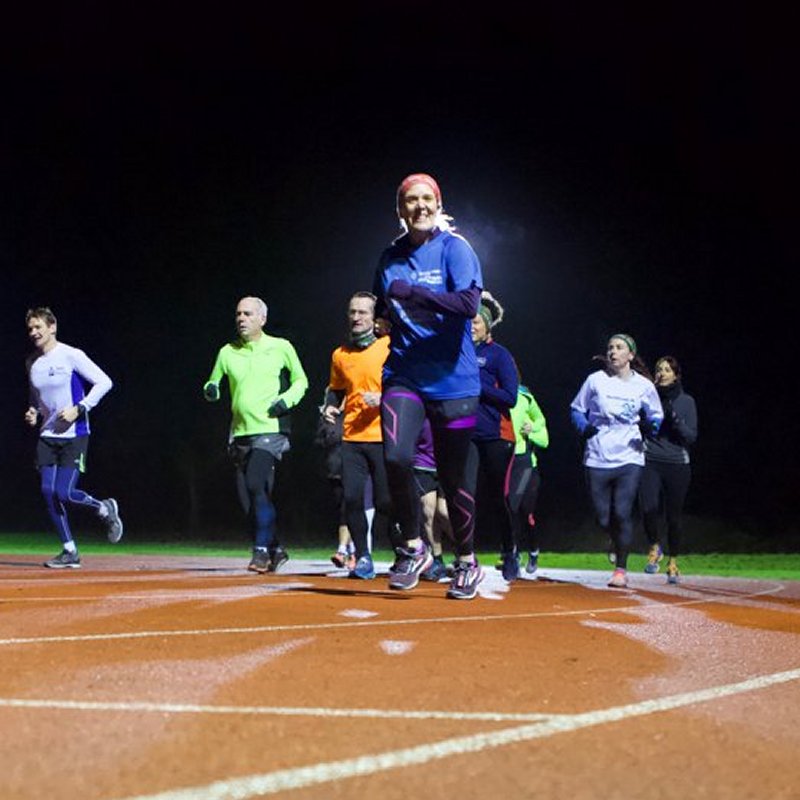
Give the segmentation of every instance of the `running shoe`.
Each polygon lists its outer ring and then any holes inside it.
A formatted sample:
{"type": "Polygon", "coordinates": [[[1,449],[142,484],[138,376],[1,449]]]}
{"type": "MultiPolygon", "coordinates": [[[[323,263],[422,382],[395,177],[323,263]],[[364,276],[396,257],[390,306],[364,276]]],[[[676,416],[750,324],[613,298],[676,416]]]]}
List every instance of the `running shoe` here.
{"type": "Polygon", "coordinates": [[[648,555],[648,559],[644,569],[645,573],[650,574],[654,574],[658,573],[663,556],[663,552],[661,546],[657,543],[651,545],[648,555]]]}
{"type": "Polygon", "coordinates": [[[513,582],[519,577],[520,565],[520,558],[516,548],[511,552],[506,552],[502,554],[502,574],[504,579],[508,582],[513,582]]]}
{"type": "Polygon", "coordinates": [[[670,560],[668,563],[666,571],[667,577],[667,582],[671,584],[676,584],[679,582],[680,572],[677,565],[676,561],[670,560]]]}
{"type": "Polygon", "coordinates": [[[261,549],[254,549],[251,560],[247,567],[248,571],[265,574],[270,568],[270,559],[268,551],[261,549]]]}
{"type": "Polygon", "coordinates": [[[347,552],[337,551],[330,558],[331,562],[338,568],[342,569],[346,567],[348,556],[347,552]]]}
{"type": "Polygon", "coordinates": [[[538,569],[538,564],[539,550],[528,552],[528,559],[525,568],[526,573],[530,575],[535,574],[538,569]]]}
{"type": "Polygon", "coordinates": [[[350,578],[364,580],[371,580],[375,578],[375,571],[373,561],[369,554],[365,554],[358,559],[348,576],[350,578]]]}
{"type": "Polygon", "coordinates": [[[66,550],[62,550],[60,554],[52,559],[44,563],[45,567],[54,569],[77,568],[81,568],[81,561],[78,551],[70,552],[66,550]]]}
{"type": "Polygon", "coordinates": [[[107,528],[107,537],[109,542],[114,543],[119,542],[123,534],[123,524],[119,514],[118,503],[114,498],[109,498],[100,501],[106,512],[102,518],[107,528]]]}
{"type": "Polygon", "coordinates": [[[454,570],[454,575],[447,592],[447,597],[455,599],[472,599],[476,596],[479,583],[483,580],[484,574],[480,565],[475,559],[471,562],[458,561],[454,570]]]}
{"type": "Polygon", "coordinates": [[[626,570],[621,568],[614,569],[614,571],[607,585],[612,588],[627,588],[627,577],[626,570]]]}
{"type": "Polygon", "coordinates": [[[438,582],[441,580],[448,578],[448,571],[441,556],[435,556],[430,566],[425,571],[420,574],[420,579],[431,582],[438,582]]]}
{"type": "Polygon", "coordinates": [[[270,558],[269,569],[270,572],[279,572],[289,560],[289,554],[281,546],[277,546],[269,552],[269,560],[270,558]]]}
{"type": "Polygon", "coordinates": [[[409,590],[415,588],[419,582],[420,574],[426,570],[432,563],[434,556],[423,542],[417,550],[413,550],[405,548],[397,548],[397,558],[394,565],[394,569],[389,580],[389,588],[400,590],[409,590]]]}

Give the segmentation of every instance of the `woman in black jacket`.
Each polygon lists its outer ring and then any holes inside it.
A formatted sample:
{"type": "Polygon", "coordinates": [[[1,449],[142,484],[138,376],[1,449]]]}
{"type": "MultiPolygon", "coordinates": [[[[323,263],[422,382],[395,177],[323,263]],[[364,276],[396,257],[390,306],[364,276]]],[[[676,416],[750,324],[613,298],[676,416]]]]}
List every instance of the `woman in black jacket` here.
{"type": "Polygon", "coordinates": [[[659,534],[659,524],[662,512],[666,518],[667,540],[667,579],[669,583],[677,583],[680,574],[677,564],[681,543],[681,526],[683,507],[691,479],[689,448],[696,441],[698,432],[696,406],[693,397],[682,390],[680,365],[673,356],[667,355],[656,360],[654,381],[664,410],[664,420],[657,434],[645,439],[645,467],[642,475],[639,498],[647,539],[650,546],[645,572],[653,574],[658,572],[663,555],[659,534]]]}

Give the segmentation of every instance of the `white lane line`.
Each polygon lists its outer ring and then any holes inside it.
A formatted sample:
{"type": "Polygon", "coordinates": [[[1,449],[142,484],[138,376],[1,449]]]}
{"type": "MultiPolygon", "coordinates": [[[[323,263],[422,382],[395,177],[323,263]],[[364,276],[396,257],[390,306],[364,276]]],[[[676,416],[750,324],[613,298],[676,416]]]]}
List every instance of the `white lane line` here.
{"type": "Polygon", "coordinates": [[[0,597],[0,603],[34,603],[65,602],[69,601],[86,603],[99,602],[106,604],[113,601],[129,601],[148,602],[152,600],[179,601],[188,600],[241,599],[273,597],[286,592],[309,588],[314,584],[296,582],[277,584],[245,585],[234,588],[230,587],[218,589],[213,588],[192,590],[179,589],[154,592],[143,587],[139,592],[126,594],[118,593],[107,595],[72,595],[68,596],[46,595],[31,597],[0,597]]]}
{"type": "Polygon", "coordinates": [[[523,725],[504,730],[459,737],[420,745],[415,747],[362,756],[357,758],[282,770],[235,779],[214,782],[205,786],[198,786],[133,797],[127,800],[244,800],[253,797],[375,774],[387,770],[422,764],[441,759],[549,737],[554,735],[667,711],[757,690],[800,679],[800,669],[761,676],[739,682],[637,703],[568,716],[561,716],[536,724],[523,725]]]}
{"type": "MultiPolygon", "coordinates": [[[[563,617],[590,616],[608,613],[618,614],[633,611],[673,609],[677,607],[712,604],[720,600],[714,597],[705,597],[697,599],[665,603],[648,601],[644,603],[638,601],[626,605],[569,610],[449,617],[417,618],[390,620],[383,619],[346,622],[333,622],[249,627],[177,630],[154,630],[98,634],[0,638],[0,646],[52,643],[59,643],[196,636],[260,634],[276,632],[323,631],[358,628],[449,623],[490,622],[563,617]]],[[[767,589],[742,596],[740,598],[753,597],[774,593],[776,589],[767,589]]]]}
{"type": "Polygon", "coordinates": [[[97,596],[55,596],[24,598],[0,598],[0,604],[5,603],[10,604],[64,602],[100,603],[107,604],[111,601],[116,602],[151,602],[156,601],[181,602],[187,600],[247,599],[268,597],[277,595],[278,591],[266,592],[262,589],[238,590],[234,592],[228,591],[218,591],[212,590],[196,592],[178,591],[165,593],[129,594],[116,594],[107,597],[97,596]]]}
{"type": "Polygon", "coordinates": [[[112,711],[165,714],[195,714],[299,716],[321,718],[391,718],[411,720],[440,720],[506,722],[532,722],[552,719],[559,715],[531,713],[425,711],[359,708],[318,708],[257,706],[221,706],[190,704],[135,702],[40,700],[20,698],[0,698],[0,708],[13,708],[99,712],[112,711]]]}

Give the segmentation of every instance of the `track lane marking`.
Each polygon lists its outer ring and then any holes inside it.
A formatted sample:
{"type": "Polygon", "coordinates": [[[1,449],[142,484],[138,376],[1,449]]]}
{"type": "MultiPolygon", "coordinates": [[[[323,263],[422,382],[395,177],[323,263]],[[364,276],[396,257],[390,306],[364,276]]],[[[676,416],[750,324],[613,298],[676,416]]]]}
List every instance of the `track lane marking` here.
{"type": "Polygon", "coordinates": [[[161,601],[182,602],[192,600],[208,600],[225,599],[242,600],[268,598],[279,595],[284,589],[276,587],[272,590],[265,590],[261,588],[253,588],[245,591],[241,589],[231,590],[198,590],[194,591],[178,590],[174,592],[168,591],[162,593],[148,592],[144,588],[141,594],[116,594],[109,596],[95,595],[45,596],[16,598],[8,597],[0,597],[0,604],[5,603],[11,604],[60,602],[80,602],[85,603],[100,602],[106,605],[110,602],[144,602],[161,601]]]}
{"type": "MultiPolygon", "coordinates": [[[[447,623],[489,622],[562,617],[589,616],[599,614],[668,609],[697,605],[706,605],[718,602],[720,598],[706,597],[666,603],[649,601],[611,607],[599,607],[575,610],[529,612],[513,614],[472,615],[468,616],[398,619],[361,620],[342,622],[311,623],[296,625],[280,625],[186,630],[140,631],[99,634],[0,638],[0,646],[55,643],[197,636],[262,634],[275,632],[324,631],[358,628],[447,623]]],[[[780,591],[782,587],[763,590],[741,596],[742,599],[762,596],[780,591]]]]}
{"type": "Polygon", "coordinates": [[[115,711],[145,713],[242,715],[306,716],[321,718],[362,718],[422,720],[513,722],[532,722],[552,719],[560,715],[532,713],[468,712],[396,710],[390,709],[258,706],[218,706],[210,705],[148,702],[43,700],[20,698],[0,698],[0,708],[13,708],[96,712],[115,711]]]}
{"type": "Polygon", "coordinates": [[[650,715],[800,680],[800,668],[756,677],[748,680],[626,705],[573,715],[564,715],[544,721],[503,730],[458,737],[397,750],[249,776],[242,778],[218,781],[205,785],[129,797],[125,800],[240,800],[358,777],[362,777],[393,769],[423,764],[449,757],[481,752],[503,746],[521,743],[596,726],[650,715]]]}

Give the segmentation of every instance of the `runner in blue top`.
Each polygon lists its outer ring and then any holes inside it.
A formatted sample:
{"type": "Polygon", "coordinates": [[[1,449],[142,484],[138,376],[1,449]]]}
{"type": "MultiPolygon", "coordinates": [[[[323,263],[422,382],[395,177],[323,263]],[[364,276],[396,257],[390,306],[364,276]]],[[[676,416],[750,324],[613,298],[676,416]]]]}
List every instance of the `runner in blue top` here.
{"type": "Polygon", "coordinates": [[[417,173],[405,177],[397,191],[397,213],[405,232],[383,252],[375,276],[376,316],[386,318],[391,326],[391,348],[384,367],[381,414],[384,437],[384,455],[395,514],[406,544],[399,548],[388,586],[395,589],[413,589],[433,558],[419,535],[420,506],[414,479],[413,463],[416,446],[426,416],[431,421],[438,474],[447,502],[458,563],[447,596],[459,599],[473,599],[483,575],[474,553],[474,490],[466,485],[465,462],[475,421],[480,385],[477,361],[471,338],[471,320],[478,311],[482,281],[480,262],[469,243],[452,229],[442,207],[442,196],[437,182],[429,175],[417,173]]]}

